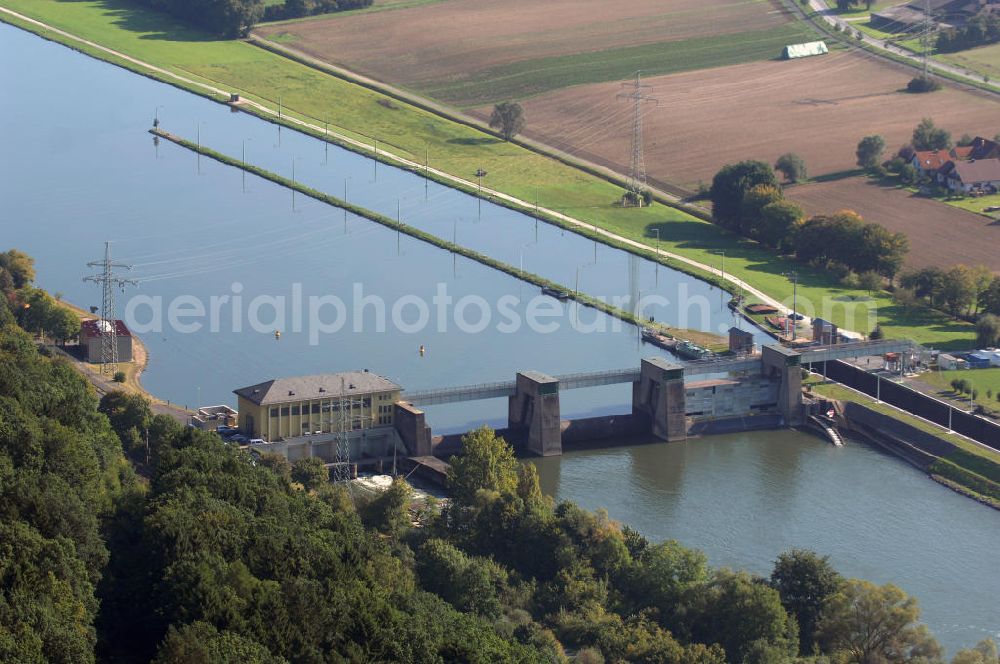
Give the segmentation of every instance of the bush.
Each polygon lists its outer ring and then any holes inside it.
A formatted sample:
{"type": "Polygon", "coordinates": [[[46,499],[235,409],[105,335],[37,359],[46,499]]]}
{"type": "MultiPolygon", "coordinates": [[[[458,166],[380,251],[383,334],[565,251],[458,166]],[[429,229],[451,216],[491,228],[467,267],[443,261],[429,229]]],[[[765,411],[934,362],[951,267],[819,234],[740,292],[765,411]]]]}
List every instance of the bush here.
{"type": "Polygon", "coordinates": [[[116,371],[113,376],[113,381],[117,383],[124,383],[126,379],[126,374],[122,371],[116,371]]]}
{"type": "Polygon", "coordinates": [[[922,75],[912,78],[907,85],[907,91],[911,93],[926,93],[936,91],[941,89],[941,85],[938,81],[931,78],[922,75]]]}

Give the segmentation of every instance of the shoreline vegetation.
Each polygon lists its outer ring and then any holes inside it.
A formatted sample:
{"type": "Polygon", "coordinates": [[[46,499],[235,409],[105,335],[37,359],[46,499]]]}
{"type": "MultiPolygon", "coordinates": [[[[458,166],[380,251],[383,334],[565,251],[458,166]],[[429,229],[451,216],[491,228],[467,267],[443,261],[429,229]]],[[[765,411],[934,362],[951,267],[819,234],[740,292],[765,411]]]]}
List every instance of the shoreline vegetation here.
{"type": "MultiPolygon", "coordinates": [[[[395,155],[414,164],[426,163],[423,153],[428,152],[441,177],[431,171],[427,176],[450,187],[477,194],[476,186],[453,173],[473,173],[478,166],[490,171],[491,189],[524,201],[534,199],[576,223],[571,223],[497,197],[493,201],[617,247],[610,233],[646,247],[618,246],[635,254],[653,253],[652,240],[658,234],[660,251],[674,255],[668,265],[734,293],[736,284],[719,279],[719,269],[706,267],[719,264],[719,254],[726,253],[726,278],[738,279],[779,301],[791,303],[793,286],[785,276],[788,260],[718,228],[704,219],[666,204],[639,209],[624,209],[610,203],[621,195],[621,186],[559,161],[556,157],[538,154],[403,102],[381,105],[386,97],[356,83],[346,81],[243,42],[216,42],[193,38],[200,33],[171,24],[168,17],[130,6],[125,11],[141,16],[144,23],[162,22],[163,35],[152,50],[150,43],[101,12],[101,8],[124,7],[119,0],[87,0],[69,5],[46,0],[27,4],[24,0],[0,0],[1,4],[41,19],[55,19],[64,28],[84,30],[84,36],[135,54],[146,54],[167,69],[151,70],[143,63],[132,62],[0,11],[0,19],[87,54],[224,104],[226,100],[218,85],[225,85],[259,107],[242,110],[371,157],[373,137],[344,127],[367,119],[365,130],[381,134],[376,158],[399,168],[395,155]],[[316,121],[324,100],[335,97],[341,101],[330,123],[335,133],[302,126],[316,121]],[[274,94],[289,85],[281,117],[276,117],[274,94]],[[198,60],[226,61],[201,72],[198,60]],[[269,90],[262,96],[246,89],[263,86],[269,90]],[[188,41],[170,41],[174,33],[187,36],[188,41]]],[[[875,326],[870,314],[877,309],[881,326],[887,336],[907,338],[942,349],[969,347],[975,335],[972,326],[956,323],[935,310],[898,306],[886,292],[870,297],[843,286],[821,270],[800,265],[799,301],[836,302],[827,317],[845,329],[849,313],[864,335],[875,326]]]]}

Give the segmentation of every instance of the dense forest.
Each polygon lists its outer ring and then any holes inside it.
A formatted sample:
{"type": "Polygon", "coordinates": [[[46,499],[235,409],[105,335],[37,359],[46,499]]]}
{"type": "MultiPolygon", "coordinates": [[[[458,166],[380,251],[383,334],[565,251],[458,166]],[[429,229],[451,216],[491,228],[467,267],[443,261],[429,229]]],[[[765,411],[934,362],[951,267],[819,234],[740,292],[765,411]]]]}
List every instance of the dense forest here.
{"type": "MultiPolygon", "coordinates": [[[[806,662],[935,663],[942,651],[920,623],[916,601],[894,586],[842,578],[821,555],[802,550],[780,555],[769,578],[709,566],[703,554],[673,541],[655,543],[608,517],[542,496],[534,466],[518,462],[509,446],[485,427],[467,435],[464,455],[452,462],[450,501],[416,503],[403,479],[372,499],[329,483],[325,469],[314,459],[291,464],[274,455],[255,458],[206,432],[184,428],[168,417],[154,414],[143,397],[116,393],[99,398],[65,360],[54,358],[18,325],[32,276],[30,258],[9,251],[0,258],[0,417],[0,662],[240,662],[649,662],[695,664],[806,662]]],[[[955,655],[954,664],[997,664],[996,647],[989,641],[955,655]]]]}

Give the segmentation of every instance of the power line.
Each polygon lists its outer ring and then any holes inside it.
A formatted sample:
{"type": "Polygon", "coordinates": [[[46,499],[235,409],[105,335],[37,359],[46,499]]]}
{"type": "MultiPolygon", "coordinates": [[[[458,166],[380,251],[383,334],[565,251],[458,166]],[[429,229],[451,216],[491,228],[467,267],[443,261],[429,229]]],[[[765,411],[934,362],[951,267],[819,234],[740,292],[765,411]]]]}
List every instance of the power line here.
{"type": "Polygon", "coordinates": [[[102,284],[102,298],[101,319],[99,323],[99,330],[101,337],[101,372],[107,374],[116,372],[118,362],[117,321],[115,310],[115,303],[114,286],[119,287],[123,292],[125,285],[137,285],[137,281],[133,279],[127,279],[115,274],[114,268],[121,268],[129,271],[133,269],[133,265],[113,262],[111,258],[111,242],[106,240],[104,260],[87,262],[87,267],[102,268],[100,273],[84,277],[84,281],[102,284]]]}
{"type": "Polygon", "coordinates": [[[640,71],[636,71],[634,83],[622,83],[622,87],[631,90],[616,96],[620,99],[632,100],[633,104],[633,122],[630,167],[627,186],[634,204],[638,206],[642,206],[642,195],[646,189],[646,176],[643,153],[642,102],[653,102],[657,104],[659,100],[645,94],[644,90],[651,90],[652,86],[641,84],[640,71]]]}

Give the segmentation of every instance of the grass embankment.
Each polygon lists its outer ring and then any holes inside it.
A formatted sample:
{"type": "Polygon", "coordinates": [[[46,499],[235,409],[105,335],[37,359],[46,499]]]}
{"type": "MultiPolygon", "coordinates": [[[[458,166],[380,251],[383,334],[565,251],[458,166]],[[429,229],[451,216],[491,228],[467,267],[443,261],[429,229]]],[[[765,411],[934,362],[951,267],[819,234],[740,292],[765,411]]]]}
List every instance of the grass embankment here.
{"type": "MultiPolygon", "coordinates": [[[[622,186],[478,130],[399,101],[383,106],[385,95],[324,73],[243,42],[218,40],[175,23],[168,17],[121,0],[0,0],[1,5],[201,83],[235,92],[276,109],[279,97],[286,115],[318,124],[329,121],[332,131],[370,144],[376,136],[382,149],[422,164],[426,150],[431,166],[472,181],[478,168],[488,171],[484,185],[652,246],[658,229],[661,249],[721,268],[721,252],[725,252],[726,272],[791,305],[793,285],[784,274],[794,267],[799,273],[798,304],[807,315],[812,313],[804,303],[812,302],[815,313],[847,329],[868,333],[875,321],[870,312],[877,304],[880,322],[887,336],[910,339],[939,348],[969,348],[975,335],[971,326],[950,321],[946,316],[926,309],[896,306],[887,296],[870,301],[863,292],[843,288],[826,272],[797,265],[681,210],[659,205],[638,210],[618,207],[622,186]]],[[[218,101],[219,97],[193,85],[182,83],[30,25],[21,26],[87,53],[218,101]]],[[[674,261],[670,266],[711,282],[719,282],[707,272],[674,261]]],[[[584,230],[561,223],[575,232],[587,234],[584,230]]],[[[360,148],[331,139],[357,152],[360,148]]],[[[2,13],[0,19],[20,25],[2,13]]],[[[614,245],[601,235],[598,240],[614,245]]]]}
{"type": "Polygon", "coordinates": [[[786,44],[810,40],[815,34],[801,23],[792,22],[781,26],[730,34],[717,35],[526,60],[484,70],[471,77],[428,86],[421,91],[432,97],[464,107],[474,107],[509,99],[522,99],[571,86],[629,79],[640,68],[644,77],[664,75],[776,58],[786,44]]]}
{"type": "Polygon", "coordinates": [[[994,194],[980,197],[965,197],[957,198],[945,197],[937,199],[946,204],[996,220],[1000,220],[1000,210],[995,210],[991,212],[984,211],[988,207],[1000,207],[1000,194],[994,194]]]}
{"type": "Polygon", "coordinates": [[[860,403],[877,412],[887,415],[921,430],[925,431],[953,444],[959,448],[947,456],[938,458],[928,469],[929,474],[936,480],[962,493],[996,507],[1000,507],[1000,453],[981,446],[959,435],[948,433],[944,428],[904,412],[839,384],[826,382],[821,376],[813,374],[803,381],[803,385],[809,385],[812,392],[830,399],[860,403]]]}
{"type": "Polygon", "coordinates": [[[301,193],[314,199],[339,208],[407,235],[482,264],[542,288],[553,288],[564,292],[572,299],[583,305],[638,326],[653,327],[677,338],[684,339],[719,350],[727,346],[721,336],[702,331],[674,328],[641,320],[632,313],[613,306],[600,299],[572,289],[465,247],[390,218],[363,207],[358,206],[298,182],[215,151],[164,131],[151,130],[155,135],[232,167],[239,168],[267,180],[301,193]]]}

